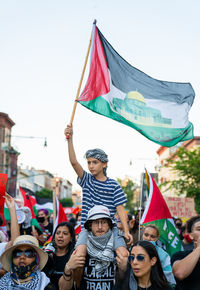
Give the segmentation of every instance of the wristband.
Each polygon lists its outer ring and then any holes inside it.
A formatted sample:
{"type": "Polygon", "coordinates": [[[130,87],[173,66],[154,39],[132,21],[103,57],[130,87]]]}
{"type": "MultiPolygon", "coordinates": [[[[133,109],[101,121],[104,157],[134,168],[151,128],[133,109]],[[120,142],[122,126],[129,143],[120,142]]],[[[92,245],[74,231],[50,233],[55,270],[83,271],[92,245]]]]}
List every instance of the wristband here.
{"type": "Polygon", "coordinates": [[[64,274],[67,278],[68,277],[72,276],[72,272],[70,267],[66,264],[65,266],[70,273],[68,274],[65,273],[65,268],[64,270],[64,274]]]}

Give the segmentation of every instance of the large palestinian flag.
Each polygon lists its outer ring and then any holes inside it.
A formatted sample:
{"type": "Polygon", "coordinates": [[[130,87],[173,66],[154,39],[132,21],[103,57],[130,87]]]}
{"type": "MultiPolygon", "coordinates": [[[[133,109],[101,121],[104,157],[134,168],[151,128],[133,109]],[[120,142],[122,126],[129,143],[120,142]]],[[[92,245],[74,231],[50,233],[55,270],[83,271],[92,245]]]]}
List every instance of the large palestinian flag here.
{"type": "Polygon", "coordinates": [[[147,187],[149,184],[149,195],[146,207],[140,222],[142,225],[153,224],[157,226],[159,230],[159,239],[165,246],[167,251],[170,256],[176,252],[181,250],[182,246],[181,241],[175,227],[175,225],[172,217],[165,201],[160,191],[152,177],[150,173],[146,172],[147,180],[147,187]]]}
{"type": "Polygon", "coordinates": [[[174,145],[181,141],[187,140],[193,138],[193,126],[188,119],[188,114],[193,102],[195,93],[190,83],[182,83],[162,81],[153,78],[132,66],[121,57],[113,48],[94,24],[91,51],[91,59],[89,76],[85,87],[78,100],[80,104],[93,111],[124,124],[133,128],[149,139],[161,145],[169,147],[174,145]]]}

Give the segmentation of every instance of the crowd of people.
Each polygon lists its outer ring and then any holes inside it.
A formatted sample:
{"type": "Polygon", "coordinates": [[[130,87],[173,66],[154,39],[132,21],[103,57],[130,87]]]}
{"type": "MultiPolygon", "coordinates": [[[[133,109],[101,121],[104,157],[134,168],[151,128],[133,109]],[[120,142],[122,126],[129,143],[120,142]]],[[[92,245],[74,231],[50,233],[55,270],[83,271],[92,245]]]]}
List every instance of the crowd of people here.
{"type": "Polygon", "coordinates": [[[200,283],[198,279],[198,275],[200,268],[200,216],[191,217],[183,226],[181,218],[174,218],[174,223],[182,243],[182,251],[176,253],[170,257],[159,240],[159,229],[152,223],[145,226],[140,226],[140,219],[143,212],[142,208],[134,215],[125,211],[124,205],[127,201],[123,191],[117,182],[107,176],[108,155],[101,149],[88,150],[85,155],[90,173],[86,172],[77,160],[73,143],[73,131],[71,126],[67,126],[65,132],[68,142],[69,159],[73,168],[77,175],[79,184],[82,188],[83,197],[82,202],[82,210],[76,216],[68,218],[69,222],[61,222],[53,231],[53,226],[48,209],[40,209],[37,214],[39,228],[30,225],[30,210],[26,208],[21,209],[25,214],[17,212],[13,198],[9,194],[5,193],[5,201],[10,213],[10,230],[7,234],[2,228],[0,237],[5,236],[1,239],[0,248],[0,289],[27,289],[94,290],[167,290],[173,289],[182,290],[200,290],[200,283]],[[81,219],[81,231],[76,237],[75,228],[81,219]]]}

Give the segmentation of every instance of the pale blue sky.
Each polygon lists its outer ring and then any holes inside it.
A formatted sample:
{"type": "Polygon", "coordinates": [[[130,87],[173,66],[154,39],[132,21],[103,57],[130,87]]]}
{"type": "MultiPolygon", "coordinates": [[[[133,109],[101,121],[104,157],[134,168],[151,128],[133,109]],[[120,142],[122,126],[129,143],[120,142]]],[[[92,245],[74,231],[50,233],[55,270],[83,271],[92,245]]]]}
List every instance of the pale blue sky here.
{"type": "MultiPolygon", "coordinates": [[[[199,135],[199,95],[200,41],[199,37],[200,23],[199,13],[200,9],[200,2],[196,0],[142,0],[138,1],[130,0],[119,1],[115,0],[53,1],[31,0],[0,0],[0,89],[1,111],[9,114],[16,124],[13,128],[12,135],[33,136],[43,136],[48,138],[48,146],[45,150],[42,146],[43,141],[39,139],[25,139],[13,138],[13,143],[21,153],[18,162],[40,169],[45,169],[69,179],[76,186],[76,177],[68,162],[67,151],[67,146],[63,133],[65,125],[69,122],[73,105],[89,41],[93,20],[97,18],[97,25],[106,38],[122,57],[134,66],[155,78],[169,81],[190,82],[196,93],[196,98],[190,113],[190,119],[193,123],[195,128],[195,135],[199,135]]],[[[110,162],[108,172],[110,176],[123,178],[127,174],[137,178],[145,164],[152,171],[154,161],[149,159],[157,158],[156,151],[159,146],[149,141],[137,132],[130,128],[104,117],[97,115],[78,105],[74,121],[74,141],[79,161],[86,167],[86,163],[82,156],[88,148],[100,147],[108,153],[110,162]],[[133,162],[132,168],[128,165],[131,158],[133,162]]]]}

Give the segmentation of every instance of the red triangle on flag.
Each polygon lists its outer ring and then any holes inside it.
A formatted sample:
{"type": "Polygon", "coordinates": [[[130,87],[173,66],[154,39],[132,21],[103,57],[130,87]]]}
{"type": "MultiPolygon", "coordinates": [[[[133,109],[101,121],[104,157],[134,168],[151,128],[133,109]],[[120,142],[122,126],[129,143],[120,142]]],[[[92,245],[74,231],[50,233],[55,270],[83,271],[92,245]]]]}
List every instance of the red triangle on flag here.
{"type": "Polygon", "coordinates": [[[165,219],[172,218],[171,214],[165,201],[158,187],[150,174],[148,172],[150,184],[150,190],[148,202],[141,220],[141,224],[150,222],[161,219],[165,219]]]}
{"type": "Polygon", "coordinates": [[[96,26],[94,26],[93,37],[93,44],[91,50],[92,52],[90,69],[89,76],[85,87],[84,90],[78,100],[79,101],[90,101],[100,96],[107,94],[110,90],[110,80],[108,68],[106,59],[105,55],[100,38],[99,37],[98,30],[96,26]]]}

